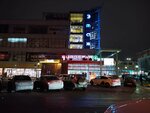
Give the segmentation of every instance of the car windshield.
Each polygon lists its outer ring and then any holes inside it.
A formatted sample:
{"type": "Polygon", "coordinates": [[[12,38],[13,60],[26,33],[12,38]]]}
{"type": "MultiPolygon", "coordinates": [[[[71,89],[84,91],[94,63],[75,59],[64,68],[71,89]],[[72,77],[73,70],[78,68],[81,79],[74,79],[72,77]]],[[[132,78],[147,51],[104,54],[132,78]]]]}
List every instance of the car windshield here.
{"type": "Polygon", "coordinates": [[[111,78],[114,79],[118,79],[120,77],[116,75],[111,75],[111,78]]]}
{"type": "Polygon", "coordinates": [[[41,78],[45,79],[44,78],[47,80],[60,80],[55,76],[45,76],[41,78]]]}
{"type": "Polygon", "coordinates": [[[21,75],[19,76],[15,76],[14,79],[16,81],[23,81],[30,80],[32,79],[28,76],[21,75]]]}

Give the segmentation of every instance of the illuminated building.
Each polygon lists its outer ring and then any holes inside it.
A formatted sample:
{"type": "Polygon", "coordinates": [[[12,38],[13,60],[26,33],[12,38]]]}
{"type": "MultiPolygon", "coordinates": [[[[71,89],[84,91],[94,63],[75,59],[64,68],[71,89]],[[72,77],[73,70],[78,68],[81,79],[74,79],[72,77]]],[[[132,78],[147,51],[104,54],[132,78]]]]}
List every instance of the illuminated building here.
{"type": "Polygon", "coordinates": [[[136,60],[132,60],[131,57],[129,60],[127,57],[127,59],[123,61],[119,61],[118,66],[119,70],[118,68],[120,75],[127,74],[138,75],[140,70],[138,64],[136,60]]]}
{"type": "Polygon", "coordinates": [[[87,79],[91,78],[90,76],[96,75],[97,76],[104,73],[109,74],[115,74],[115,63],[114,59],[108,59],[102,58],[98,52],[101,51],[100,40],[101,42],[100,35],[100,8],[96,8],[91,10],[79,12],[73,12],[62,14],[64,13],[43,13],[44,20],[0,20],[0,73],[9,77],[15,74],[27,74],[33,77],[38,77],[42,75],[49,74],[72,73],[87,73],[87,79]],[[105,65],[108,60],[112,63],[105,65]]]}
{"type": "Polygon", "coordinates": [[[97,9],[90,10],[88,11],[84,11],[83,13],[79,12],[71,12],[70,15],[70,29],[69,44],[69,48],[72,49],[98,49],[96,50],[100,49],[100,10],[99,8],[97,9]]]}
{"type": "Polygon", "coordinates": [[[141,52],[138,53],[138,61],[139,67],[142,72],[146,74],[150,74],[150,49],[146,49],[148,50],[145,50],[141,52]]]}

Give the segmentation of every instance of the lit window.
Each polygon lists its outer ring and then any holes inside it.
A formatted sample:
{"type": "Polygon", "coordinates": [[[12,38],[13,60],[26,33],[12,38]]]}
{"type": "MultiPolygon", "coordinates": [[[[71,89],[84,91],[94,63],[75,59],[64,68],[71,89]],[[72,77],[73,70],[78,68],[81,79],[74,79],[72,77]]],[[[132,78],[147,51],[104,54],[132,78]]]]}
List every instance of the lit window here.
{"type": "Polygon", "coordinates": [[[76,35],[70,35],[70,42],[83,42],[83,35],[78,35],[74,34],[76,35]]]}
{"type": "Polygon", "coordinates": [[[8,42],[14,43],[17,42],[27,42],[27,38],[8,38],[8,42]]]}
{"type": "Polygon", "coordinates": [[[73,49],[82,49],[83,47],[83,45],[81,44],[70,44],[70,47],[68,48],[73,49]]]}
{"type": "Polygon", "coordinates": [[[81,13],[74,13],[73,15],[73,12],[70,16],[70,19],[72,23],[82,23],[83,21],[83,14],[81,13]]]}
{"type": "Polygon", "coordinates": [[[83,33],[83,26],[72,26],[70,27],[71,31],[70,29],[71,33],[83,33]]]}

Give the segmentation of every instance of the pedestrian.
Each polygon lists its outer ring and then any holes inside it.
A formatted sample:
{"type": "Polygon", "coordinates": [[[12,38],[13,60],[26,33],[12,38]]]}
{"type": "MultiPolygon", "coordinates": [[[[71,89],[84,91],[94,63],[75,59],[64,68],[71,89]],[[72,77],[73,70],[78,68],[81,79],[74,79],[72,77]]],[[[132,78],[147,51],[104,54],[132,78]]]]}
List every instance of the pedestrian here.
{"type": "Polygon", "coordinates": [[[140,75],[140,82],[143,87],[143,77],[141,73],[140,75]]]}

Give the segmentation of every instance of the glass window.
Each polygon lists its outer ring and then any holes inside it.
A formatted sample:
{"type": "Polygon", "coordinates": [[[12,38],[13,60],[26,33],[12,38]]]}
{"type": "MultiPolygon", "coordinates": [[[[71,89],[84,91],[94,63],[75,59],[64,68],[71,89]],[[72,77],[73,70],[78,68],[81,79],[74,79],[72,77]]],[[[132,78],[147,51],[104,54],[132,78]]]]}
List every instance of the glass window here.
{"type": "Polygon", "coordinates": [[[83,21],[83,14],[81,13],[74,13],[73,15],[73,12],[70,16],[71,23],[82,23],[83,21]]]}
{"type": "Polygon", "coordinates": [[[70,42],[83,42],[83,35],[70,35],[70,42]]]}
{"type": "Polygon", "coordinates": [[[14,43],[17,42],[27,42],[27,38],[8,38],[8,42],[14,43]]]}
{"type": "Polygon", "coordinates": [[[73,49],[82,49],[83,47],[83,45],[81,44],[70,44],[70,47],[68,48],[73,49]]]}
{"type": "Polygon", "coordinates": [[[15,26],[13,29],[13,33],[25,33],[25,27],[19,26],[15,26]]]}
{"type": "Polygon", "coordinates": [[[71,33],[83,33],[83,26],[78,26],[80,25],[76,26],[78,25],[74,26],[76,25],[72,26],[70,26],[70,29],[71,33]]]}

